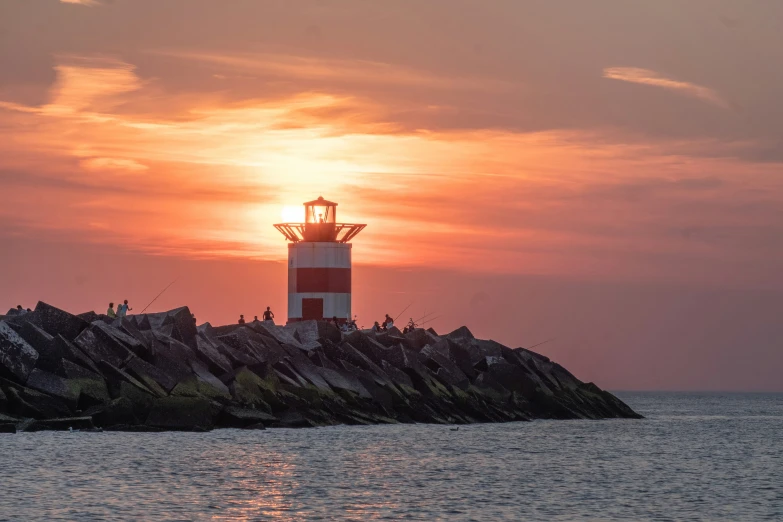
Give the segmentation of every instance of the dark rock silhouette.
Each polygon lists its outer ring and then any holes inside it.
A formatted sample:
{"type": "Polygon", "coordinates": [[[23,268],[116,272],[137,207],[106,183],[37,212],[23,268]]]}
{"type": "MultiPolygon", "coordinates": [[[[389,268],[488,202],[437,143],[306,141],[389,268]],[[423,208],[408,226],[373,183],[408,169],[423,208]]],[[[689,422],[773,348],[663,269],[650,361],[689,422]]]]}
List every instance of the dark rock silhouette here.
{"type": "Polygon", "coordinates": [[[33,313],[0,315],[0,432],[98,428],[133,431],[201,431],[222,427],[257,429],[268,427],[305,427],[336,424],[509,422],[540,418],[571,419],[641,418],[622,401],[591,383],[583,383],[557,363],[524,348],[511,349],[496,342],[476,339],[466,326],[440,337],[432,328],[403,334],[396,329],[381,333],[360,331],[343,334],[329,322],[306,321],[282,327],[263,322],[214,327],[207,323],[196,327],[187,306],[167,312],[113,319],[91,312],[76,316],[39,301],[33,313]]]}

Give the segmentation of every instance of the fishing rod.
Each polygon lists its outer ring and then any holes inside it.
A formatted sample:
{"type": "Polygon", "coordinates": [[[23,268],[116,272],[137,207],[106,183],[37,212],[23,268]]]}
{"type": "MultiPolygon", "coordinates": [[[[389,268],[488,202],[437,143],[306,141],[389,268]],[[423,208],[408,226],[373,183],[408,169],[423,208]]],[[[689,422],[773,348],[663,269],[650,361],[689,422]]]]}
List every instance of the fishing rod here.
{"type": "Polygon", "coordinates": [[[531,350],[536,347],[547,343],[551,341],[555,340],[555,338],[552,338],[534,345],[529,348],[525,348],[528,350],[531,350]]]}
{"type": "Polygon", "coordinates": [[[429,312],[431,313],[428,313],[418,319],[415,320],[414,323],[417,323],[423,319],[424,319],[429,316],[435,313],[433,312],[429,312]]]}
{"type": "Polygon", "coordinates": [[[417,321],[421,320],[429,316],[430,316],[436,312],[428,312],[430,313],[426,313],[421,317],[416,320],[417,321]]]}
{"type": "Polygon", "coordinates": [[[423,322],[417,326],[422,326],[441,317],[442,316],[436,316],[423,322]]]}
{"type": "Polygon", "coordinates": [[[171,286],[179,279],[177,278],[168,285],[139,313],[142,314],[161,296],[170,286],[171,286]]]}
{"type": "Polygon", "coordinates": [[[409,308],[414,304],[415,300],[414,300],[407,306],[395,317],[393,321],[396,322],[399,317],[409,308]]]}

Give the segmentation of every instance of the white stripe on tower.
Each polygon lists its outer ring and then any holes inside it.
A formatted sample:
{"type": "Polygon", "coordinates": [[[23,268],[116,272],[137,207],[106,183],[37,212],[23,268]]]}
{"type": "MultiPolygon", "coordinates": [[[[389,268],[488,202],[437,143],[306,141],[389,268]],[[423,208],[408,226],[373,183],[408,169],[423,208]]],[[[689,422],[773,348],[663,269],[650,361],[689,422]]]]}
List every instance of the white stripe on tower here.
{"type": "Polygon", "coordinates": [[[289,268],[351,268],[351,244],[343,243],[319,242],[302,242],[289,244],[289,254],[295,253],[295,260],[294,265],[290,264],[291,255],[289,255],[289,268]]]}
{"type": "Polygon", "coordinates": [[[289,321],[296,321],[308,318],[329,319],[336,316],[342,321],[351,317],[351,244],[328,242],[301,242],[289,244],[289,260],[288,317],[289,321]]]}

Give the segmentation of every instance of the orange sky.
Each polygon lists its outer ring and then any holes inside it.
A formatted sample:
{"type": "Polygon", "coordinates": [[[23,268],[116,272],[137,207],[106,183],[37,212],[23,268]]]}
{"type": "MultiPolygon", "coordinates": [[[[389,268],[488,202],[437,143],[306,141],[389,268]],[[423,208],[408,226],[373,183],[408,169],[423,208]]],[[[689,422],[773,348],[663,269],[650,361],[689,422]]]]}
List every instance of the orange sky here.
{"type": "Polygon", "coordinates": [[[416,314],[435,309],[443,316],[432,324],[441,331],[465,323],[485,336],[518,346],[558,337],[542,349],[585,378],[606,387],[682,389],[781,389],[779,298],[783,296],[783,104],[778,100],[783,84],[783,38],[777,28],[783,5],[773,2],[742,6],[726,0],[661,1],[646,4],[604,0],[561,7],[549,2],[443,0],[420,2],[189,0],[40,1],[10,0],[0,4],[0,176],[4,192],[0,213],[0,307],[46,299],[77,312],[126,297],[145,303],[174,277],[183,278],[159,306],[191,305],[203,321],[227,322],[270,304],[283,311],[285,242],[270,224],[281,221],[284,210],[320,195],[339,202],[339,220],[370,224],[355,242],[355,311],[367,321],[416,300],[416,314]],[[671,359],[686,357],[706,369],[696,375],[671,370],[671,359]],[[752,350],[758,364],[735,376],[743,350],[752,350]],[[668,363],[652,366],[659,351],[668,363]]]}

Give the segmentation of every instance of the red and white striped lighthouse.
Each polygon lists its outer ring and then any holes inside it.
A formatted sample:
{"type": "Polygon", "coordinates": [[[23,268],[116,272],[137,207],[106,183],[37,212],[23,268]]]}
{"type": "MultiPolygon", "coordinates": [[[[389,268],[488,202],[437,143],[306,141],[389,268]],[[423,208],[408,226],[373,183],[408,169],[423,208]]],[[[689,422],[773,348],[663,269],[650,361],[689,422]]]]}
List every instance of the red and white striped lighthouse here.
{"type": "Polygon", "coordinates": [[[320,197],[316,200],[305,203],[305,223],[285,223],[273,225],[290,241],[288,260],[288,323],[312,319],[321,320],[336,317],[341,323],[351,319],[351,240],[367,225],[336,223],[336,204],[320,197]]]}

